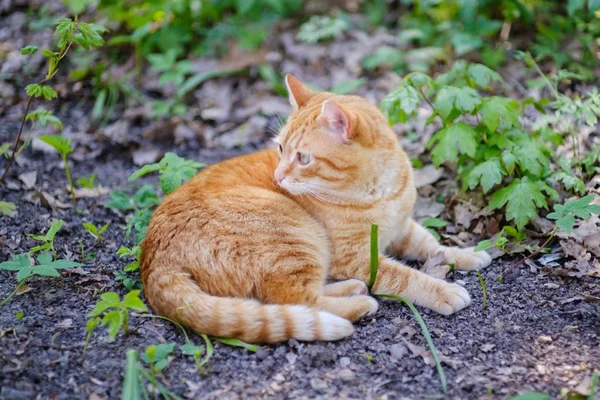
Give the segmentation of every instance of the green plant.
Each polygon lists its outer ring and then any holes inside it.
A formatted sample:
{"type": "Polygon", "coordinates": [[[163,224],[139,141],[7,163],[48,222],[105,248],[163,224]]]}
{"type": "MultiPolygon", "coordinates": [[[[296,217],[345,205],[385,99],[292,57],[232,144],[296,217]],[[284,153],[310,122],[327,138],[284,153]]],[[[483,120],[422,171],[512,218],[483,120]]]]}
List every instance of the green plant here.
{"type": "Polygon", "coordinates": [[[185,159],[178,156],[174,153],[168,152],[158,163],[148,164],[134,172],[128,179],[130,182],[136,180],[145,175],[152,172],[159,172],[160,178],[160,185],[164,194],[169,194],[182,184],[182,182],[186,181],[194,176],[199,168],[205,167],[205,164],[185,159]]]}
{"type": "MultiPolygon", "coordinates": [[[[380,294],[378,293],[374,296],[396,300],[402,302],[407,305],[412,312],[420,327],[430,349],[442,386],[444,393],[447,393],[447,383],[445,374],[438,355],[437,351],[427,327],[419,312],[408,299],[392,294],[380,294]]],[[[378,230],[377,225],[371,225],[370,266],[370,281],[369,288],[371,288],[376,281],[378,266],[378,258],[379,253],[378,246],[378,230]]],[[[370,358],[367,359],[370,363],[370,358]]]]}
{"type": "Polygon", "coordinates": [[[129,315],[130,311],[145,312],[149,310],[139,297],[140,290],[132,290],[124,296],[122,301],[117,293],[111,292],[107,292],[100,295],[101,299],[87,316],[88,318],[88,334],[89,336],[102,317],[101,326],[108,325],[109,340],[113,342],[121,327],[125,335],[129,335],[129,315]]]}
{"type": "Polygon", "coordinates": [[[38,241],[43,242],[43,244],[32,248],[29,251],[29,253],[35,253],[44,250],[50,250],[54,258],[56,258],[56,250],[54,244],[55,237],[58,232],[62,227],[65,221],[62,220],[55,220],[51,225],[47,232],[43,235],[39,234],[29,234],[26,235],[38,241]]]}
{"type": "Polygon", "coordinates": [[[142,360],[149,365],[151,373],[152,374],[160,373],[168,366],[169,362],[169,357],[173,352],[175,348],[176,343],[163,343],[161,344],[148,346],[144,352],[141,356],[142,360]]]}
{"type": "Polygon", "coordinates": [[[101,237],[110,225],[110,222],[109,222],[100,227],[96,227],[94,224],[88,223],[84,223],[82,224],[85,230],[93,237],[97,240],[97,244],[100,245],[101,243],[101,237]]]}
{"type": "Polygon", "coordinates": [[[504,226],[500,232],[492,239],[487,239],[479,242],[477,246],[474,249],[474,251],[484,251],[493,248],[497,248],[505,253],[509,253],[505,246],[510,241],[509,236],[513,240],[519,242],[525,239],[525,234],[517,230],[511,226],[504,226]]]}
{"type": "Polygon", "coordinates": [[[378,225],[372,223],[371,227],[370,244],[370,277],[368,286],[369,290],[373,287],[376,281],[378,270],[379,257],[378,248],[378,225]]]}
{"type": "MultiPolygon", "coordinates": [[[[39,109],[29,114],[29,110],[34,99],[42,97],[46,100],[51,100],[57,97],[57,92],[47,83],[57,74],[60,63],[75,43],[86,50],[99,47],[104,43],[102,36],[107,30],[98,24],[80,22],[75,16],[75,19],[63,18],[55,21],[56,28],[54,34],[57,40],[56,44],[57,50],[45,49],[41,52],[47,59],[47,74],[37,83],[33,83],[26,86],[25,91],[29,97],[13,147],[12,154],[0,179],[2,183],[10,169],[18,149],[25,123],[29,120],[33,122],[37,120],[43,124],[48,122],[60,127],[60,121],[45,110],[39,109]]],[[[39,49],[35,46],[26,46],[21,51],[22,55],[35,54],[39,49]]],[[[65,161],[65,168],[68,168],[65,161]]]]}
{"type": "Polygon", "coordinates": [[[548,214],[547,218],[556,221],[556,228],[568,233],[572,231],[575,224],[575,218],[577,217],[583,220],[588,220],[592,214],[600,215],[600,205],[595,204],[591,204],[595,196],[591,194],[578,199],[567,201],[564,205],[558,204],[554,204],[554,211],[548,214]]]}
{"type": "Polygon", "coordinates": [[[68,163],[67,156],[74,150],[70,145],[70,138],[64,138],[60,135],[47,135],[45,136],[40,136],[39,139],[53,147],[59,154],[63,162],[67,179],[69,184],[71,197],[74,204],[76,203],[76,200],[74,192],[74,188],[68,163]]]}
{"type": "Polygon", "coordinates": [[[526,392],[515,396],[511,397],[507,400],[550,400],[551,396],[549,394],[536,392],[526,392]]]}
{"type": "Polygon", "coordinates": [[[109,201],[105,205],[105,207],[123,211],[141,209],[154,206],[160,204],[160,200],[153,186],[149,184],[145,184],[137,190],[135,194],[131,195],[116,191],[111,192],[109,201]]]}
{"type": "Polygon", "coordinates": [[[478,277],[480,285],[482,289],[483,297],[483,309],[486,309],[487,307],[487,290],[484,278],[479,270],[476,270],[476,273],[478,277]]]}
{"type": "Polygon", "coordinates": [[[320,41],[330,39],[339,36],[344,32],[348,30],[351,26],[345,14],[340,13],[336,16],[312,16],[308,21],[301,25],[297,37],[298,40],[308,43],[316,43],[320,41]]]}
{"type": "Polygon", "coordinates": [[[94,187],[94,185],[96,177],[96,173],[92,173],[87,177],[81,177],[74,182],[80,187],[90,189],[94,187]]]}
{"type": "Polygon", "coordinates": [[[134,350],[128,350],[126,354],[126,364],[122,392],[122,399],[131,400],[138,400],[142,398],[147,399],[151,398],[145,385],[145,381],[151,383],[152,387],[162,395],[164,399],[182,400],[182,398],[171,392],[157,380],[154,374],[148,373],[138,360],[138,353],[134,350]]]}
{"type": "Polygon", "coordinates": [[[558,194],[551,186],[552,173],[550,163],[553,151],[546,143],[549,137],[560,141],[560,137],[552,131],[541,129],[527,132],[519,122],[522,110],[530,104],[539,105],[530,99],[519,101],[501,96],[483,97],[477,89],[488,90],[492,82],[502,80],[499,74],[483,65],[457,61],[450,70],[434,79],[422,73],[415,72],[407,75],[399,86],[382,101],[381,107],[392,123],[404,122],[413,116],[422,102],[428,104],[433,112],[427,123],[431,123],[437,119],[442,126],[427,143],[434,164],[439,167],[444,163],[456,164],[463,191],[480,187],[485,195],[490,193],[489,210],[504,209],[507,221],[513,221],[520,231],[531,219],[537,218],[537,209],[548,207],[547,199],[558,200],[558,194]]]}
{"type": "Polygon", "coordinates": [[[17,286],[14,290],[7,298],[0,302],[0,306],[6,304],[18,291],[23,285],[28,278],[34,275],[54,277],[60,277],[59,269],[72,268],[78,267],[84,265],[73,261],[61,259],[53,260],[52,254],[44,252],[37,256],[37,265],[34,264],[28,253],[13,255],[11,260],[0,263],[0,269],[10,271],[16,271],[17,286]]]}

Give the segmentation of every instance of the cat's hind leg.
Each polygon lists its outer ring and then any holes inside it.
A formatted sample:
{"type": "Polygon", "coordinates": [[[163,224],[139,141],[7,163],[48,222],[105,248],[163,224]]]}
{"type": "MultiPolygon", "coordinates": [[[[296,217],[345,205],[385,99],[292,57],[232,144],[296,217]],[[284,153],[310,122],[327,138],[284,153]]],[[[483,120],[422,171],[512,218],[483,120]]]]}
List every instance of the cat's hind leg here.
{"type": "Polygon", "coordinates": [[[474,252],[472,247],[468,248],[450,247],[441,245],[429,231],[411,219],[407,222],[404,230],[398,239],[393,242],[387,250],[394,255],[421,260],[425,260],[435,255],[440,252],[444,253],[446,263],[455,265],[458,270],[471,270],[480,269],[488,266],[491,262],[491,257],[487,252],[483,251],[474,252]]]}

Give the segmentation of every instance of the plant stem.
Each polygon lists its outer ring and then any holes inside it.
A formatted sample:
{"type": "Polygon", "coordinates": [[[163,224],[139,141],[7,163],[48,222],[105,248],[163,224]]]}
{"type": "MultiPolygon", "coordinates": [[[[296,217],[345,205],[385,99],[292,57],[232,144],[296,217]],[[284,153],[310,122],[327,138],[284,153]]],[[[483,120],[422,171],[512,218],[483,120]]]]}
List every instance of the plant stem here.
{"type": "Polygon", "coordinates": [[[21,288],[25,281],[24,280],[19,283],[11,294],[5,299],[1,302],[0,303],[0,307],[7,303],[18,291],[21,288]]]}
{"type": "Polygon", "coordinates": [[[74,204],[76,204],[76,200],[74,192],[74,188],[68,164],[66,154],[65,155],[61,155],[65,168],[65,172],[69,183],[70,188],[70,192],[73,203],[74,204]]]}
{"type": "Polygon", "coordinates": [[[476,270],[477,275],[479,279],[480,284],[482,289],[483,295],[483,309],[485,310],[487,307],[487,292],[485,282],[483,277],[480,271],[478,270],[476,270]]]}
{"type": "MultiPolygon", "coordinates": [[[[20,127],[16,138],[14,143],[12,152],[11,156],[8,160],[7,166],[6,166],[2,176],[0,178],[0,183],[4,181],[12,165],[14,158],[15,160],[15,155],[19,146],[18,145],[21,139],[22,134],[26,120],[27,115],[33,100],[33,96],[30,96],[23,116],[22,118],[20,127]]],[[[44,81],[43,79],[40,83],[44,81]]]]}

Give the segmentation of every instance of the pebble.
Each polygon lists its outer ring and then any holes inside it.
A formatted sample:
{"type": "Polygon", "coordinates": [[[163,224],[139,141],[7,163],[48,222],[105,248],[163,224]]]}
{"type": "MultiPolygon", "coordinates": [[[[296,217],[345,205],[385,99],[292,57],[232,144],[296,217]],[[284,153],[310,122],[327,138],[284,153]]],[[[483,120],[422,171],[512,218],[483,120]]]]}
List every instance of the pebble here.
{"type": "Polygon", "coordinates": [[[391,346],[390,346],[389,350],[391,355],[394,360],[401,360],[408,354],[408,350],[404,344],[402,343],[398,343],[391,346]]]}
{"type": "Polygon", "coordinates": [[[310,383],[313,390],[320,391],[327,389],[328,386],[326,382],[321,379],[317,378],[312,378],[314,379],[311,379],[310,383]]]}

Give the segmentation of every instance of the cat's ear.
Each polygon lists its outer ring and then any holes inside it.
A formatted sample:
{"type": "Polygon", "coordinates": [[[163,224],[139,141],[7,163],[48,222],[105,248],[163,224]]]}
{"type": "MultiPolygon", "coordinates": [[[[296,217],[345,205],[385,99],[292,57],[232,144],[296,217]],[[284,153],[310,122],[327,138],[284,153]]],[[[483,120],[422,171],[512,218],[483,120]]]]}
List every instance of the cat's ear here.
{"type": "Polygon", "coordinates": [[[318,118],[318,122],[329,131],[337,135],[342,139],[344,143],[348,143],[353,138],[351,122],[346,112],[338,105],[328,100],[323,102],[321,113],[318,118]]]}
{"type": "Polygon", "coordinates": [[[287,89],[289,97],[289,101],[295,112],[300,108],[313,96],[314,96],[315,92],[310,89],[302,82],[290,74],[285,75],[285,82],[287,89]]]}

